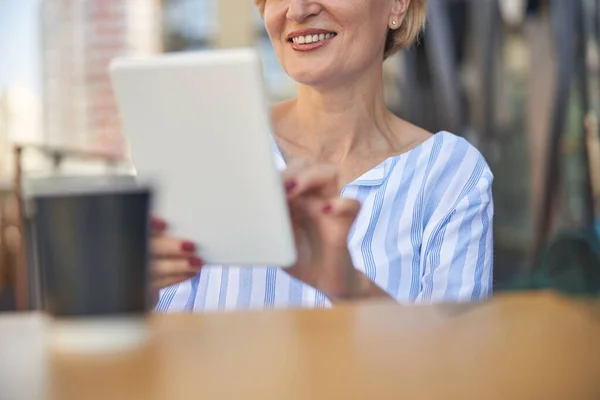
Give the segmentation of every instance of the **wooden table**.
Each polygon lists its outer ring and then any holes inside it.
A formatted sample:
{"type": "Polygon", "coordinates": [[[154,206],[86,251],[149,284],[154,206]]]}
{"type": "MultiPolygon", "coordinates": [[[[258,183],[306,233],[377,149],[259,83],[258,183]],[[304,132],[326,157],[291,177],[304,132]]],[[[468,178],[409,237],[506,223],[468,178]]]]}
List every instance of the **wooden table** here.
{"type": "Polygon", "coordinates": [[[142,349],[121,355],[88,357],[51,354],[41,345],[42,331],[41,315],[0,316],[0,398],[103,399],[427,399],[600,399],[600,304],[593,302],[578,302],[546,293],[498,297],[493,301],[474,305],[402,306],[378,303],[345,306],[330,310],[308,311],[280,311],[195,315],[156,315],[151,318],[153,337],[142,349]]]}

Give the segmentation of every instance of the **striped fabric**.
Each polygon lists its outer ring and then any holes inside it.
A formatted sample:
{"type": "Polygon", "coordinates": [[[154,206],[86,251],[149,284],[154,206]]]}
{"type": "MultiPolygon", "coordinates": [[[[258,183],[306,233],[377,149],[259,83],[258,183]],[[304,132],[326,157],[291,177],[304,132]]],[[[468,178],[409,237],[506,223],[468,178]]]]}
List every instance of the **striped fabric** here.
{"type": "MultiPolygon", "coordinates": [[[[493,204],[491,191],[493,176],[482,155],[465,140],[447,132],[440,132],[410,151],[387,159],[343,188],[342,196],[359,200],[363,206],[349,234],[348,245],[355,266],[400,303],[444,302],[460,302],[484,299],[491,295],[493,255],[492,239],[493,204]]],[[[295,307],[326,307],[331,305],[323,294],[287,275],[284,270],[273,267],[206,266],[199,275],[189,280],[162,290],[157,311],[170,312],[295,307]]],[[[275,155],[281,168],[286,167],[281,154],[275,148],[275,155]]]]}

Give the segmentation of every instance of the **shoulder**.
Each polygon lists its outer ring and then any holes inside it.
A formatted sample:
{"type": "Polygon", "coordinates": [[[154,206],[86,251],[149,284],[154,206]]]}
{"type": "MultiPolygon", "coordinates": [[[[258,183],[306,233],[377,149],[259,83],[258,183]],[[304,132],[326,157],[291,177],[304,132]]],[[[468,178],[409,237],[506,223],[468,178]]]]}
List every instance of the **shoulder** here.
{"type": "Polygon", "coordinates": [[[435,134],[409,152],[406,167],[414,168],[417,176],[420,176],[425,186],[447,185],[447,190],[457,190],[468,181],[483,179],[491,183],[493,175],[489,166],[481,152],[464,138],[445,131],[441,131],[435,134]]]}
{"type": "Polygon", "coordinates": [[[441,183],[440,180],[459,181],[469,177],[474,172],[486,179],[493,179],[493,175],[484,157],[479,150],[465,139],[444,130],[431,136],[402,156],[404,162],[398,163],[395,169],[399,170],[409,168],[415,171],[415,177],[419,177],[431,184],[441,183]]]}
{"type": "Polygon", "coordinates": [[[491,175],[491,170],[483,154],[464,137],[460,137],[449,132],[443,131],[436,134],[442,143],[442,151],[448,153],[448,157],[440,157],[440,163],[447,163],[456,162],[458,158],[462,158],[462,162],[458,163],[465,172],[472,169],[482,169],[485,175],[491,175]]]}
{"type": "Polygon", "coordinates": [[[493,175],[484,157],[479,150],[463,138],[448,132],[443,131],[435,134],[405,155],[401,161],[397,163],[391,172],[391,176],[400,176],[411,170],[412,177],[410,185],[414,207],[418,209],[424,224],[442,217],[458,207],[465,202],[491,202],[491,191],[493,179],[493,175]]]}

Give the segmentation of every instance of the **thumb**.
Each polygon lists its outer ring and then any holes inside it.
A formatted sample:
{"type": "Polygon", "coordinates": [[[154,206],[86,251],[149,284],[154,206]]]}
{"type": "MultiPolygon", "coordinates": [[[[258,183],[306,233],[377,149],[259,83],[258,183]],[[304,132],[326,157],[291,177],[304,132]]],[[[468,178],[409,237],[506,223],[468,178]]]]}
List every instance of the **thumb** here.
{"type": "Polygon", "coordinates": [[[347,235],[358,214],[361,205],[357,200],[342,198],[335,198],[328,202],[324,207],[323,212],[333,219],[329,222],[334,222],[336,226],[347,235]]]}

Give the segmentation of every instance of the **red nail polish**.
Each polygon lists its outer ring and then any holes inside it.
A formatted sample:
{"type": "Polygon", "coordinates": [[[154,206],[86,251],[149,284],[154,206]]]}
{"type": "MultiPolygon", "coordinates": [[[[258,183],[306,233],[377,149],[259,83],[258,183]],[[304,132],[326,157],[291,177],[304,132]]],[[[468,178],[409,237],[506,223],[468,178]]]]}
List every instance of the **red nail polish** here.
{"type": "Polygon", "coordinates": [[[165,221],[156,219],[152,221],[152,226],[153,224],[154,229],[159,230],[164,230],[167,228],[167,224],[165,221]]]}
{"type": "Polygon", "coordinates": [[[193,243],[189,242],[183,242],[181,245],[181,250],[185,252],[193,252],[196,250],[196,246],[193,243]]]}
{"type": "Polygon", "coordinates": [[[204,263],[202,259],[195,257],[191,258],[190,257],[189,262],[190,266],[195,267],[199,267],[203,265],[204,263]]]}
{"type": "Polygon", "coordinates": [[[327,214],[331,213],[331,212],[333,208],[331,204],[327,204],[323,207],[322,211],[327,214]]]}
{"type": "Polygon", "coordinates": [[[294,181],[288,181],[290,182],[286,182],[285,186],[286,190],[286,192],[290,192],[291,191],[296,187],[297,183],[294,181]]]}

